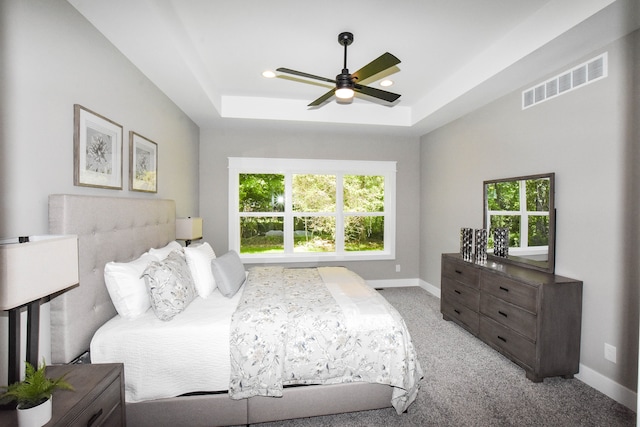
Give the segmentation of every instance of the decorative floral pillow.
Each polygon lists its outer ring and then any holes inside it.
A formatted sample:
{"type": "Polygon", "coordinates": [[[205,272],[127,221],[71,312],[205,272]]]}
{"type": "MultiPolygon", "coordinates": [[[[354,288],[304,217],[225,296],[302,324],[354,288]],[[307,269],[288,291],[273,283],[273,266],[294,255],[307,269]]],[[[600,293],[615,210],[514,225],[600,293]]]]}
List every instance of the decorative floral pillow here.
{"type": "Polygon", "coordinates": [[[164,321],[170,320],[185,309],[196,296],[195,286],[189,268],[181,251],[172,251],[164,260],[152,262],[144,271],[142,275],[144,278],[148,289],[152,308],[157,317],[164,321]]]}

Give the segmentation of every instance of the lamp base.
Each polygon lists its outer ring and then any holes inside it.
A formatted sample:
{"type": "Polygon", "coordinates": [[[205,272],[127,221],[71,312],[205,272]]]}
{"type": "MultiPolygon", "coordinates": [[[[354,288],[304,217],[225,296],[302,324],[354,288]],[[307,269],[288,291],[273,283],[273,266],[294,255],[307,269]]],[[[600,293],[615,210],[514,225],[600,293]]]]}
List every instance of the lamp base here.
{"type": "MultiPolygon", "coordinates": [[[[20,352],[21,342],[21,310],[25,305],[9,309],[9,346],[8,369],[8,384],[12,384],[21,380],[20,376],[21,356],[20,352]]],[[[41,298],[27,304],[27,349],[26,360],[34,367],[38,367],[39,339],[40,307],[41,298]]]]}

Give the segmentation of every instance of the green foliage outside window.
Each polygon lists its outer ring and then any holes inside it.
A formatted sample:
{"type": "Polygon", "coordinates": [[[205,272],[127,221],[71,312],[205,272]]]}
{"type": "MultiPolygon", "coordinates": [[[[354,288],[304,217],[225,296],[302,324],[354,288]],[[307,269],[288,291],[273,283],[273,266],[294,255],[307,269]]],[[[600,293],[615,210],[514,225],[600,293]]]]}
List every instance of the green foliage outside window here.
{"type": "Polygon", "coordinates": [[[239,190],[240,212],[284,212],[284,175],[274,174],[240,174],[239,179],[239,190]]]}
{"type": "MultiPolygon", "coordinates": [[[[239,208],[241,213],[272,213],[277,214],[272,216],[240,216],[241,253],[284,253],[284,215],[277,215],[286,211],[287,202],[284,198],[285,190],[285,176],[278,174],[239,174],[239,208]]],[[[336,219],[335,214],[338,208],[336,200],[337,184],[335,175],[303,174],[293,174],[292,179],[292,200],[294,252],[334,252],[336,248],[336,219]]],[[[384,251],[384,176],[347,175],[343,177],[344,247],[346,251],[384,251]],[[352,215],[365,212],[369,215],[352,215]],[[381,213],[372,216],[371,213],[381,213]]]]}
{"type": "Polygon", "coordinates": [[[493,230],[497,227],[505,227],[509,229],[509,247],[519,247],[523,245],[522,232],[527,233],[526,238],[527,246],[548,246],[549,226],[549,208],[550,180],[546,178],[522,181],[512,181],[492,183],[487,185],[487,205],[490,215],[489,248],[493,247],[493,230]],[[524,185],[524,200],[521,200],[521,185],[524,185]],[[526,230],[522,230],[525,218],[527,226],[526,230]],[[521,206],[525,207],[527,211],[521,212],[521,206]]]}

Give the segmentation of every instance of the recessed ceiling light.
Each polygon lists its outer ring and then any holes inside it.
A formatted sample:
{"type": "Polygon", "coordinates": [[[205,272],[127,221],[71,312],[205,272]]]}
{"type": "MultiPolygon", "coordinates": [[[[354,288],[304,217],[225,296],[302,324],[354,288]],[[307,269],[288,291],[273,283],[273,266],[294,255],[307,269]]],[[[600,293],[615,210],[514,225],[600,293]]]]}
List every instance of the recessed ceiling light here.
{"type": "Polygon", "coordinates": [[[276,75],[273,71],[269,70],[265,70],[262,74],[263,77],[268,78],[272,78],[276,77],[276,75]]]}
{"type": "Polygon", "coordinates": [[[380,82],[380,86],[384,87],[388,87],[393,85],[395,83],[391,80],[389,80],[388,79],[380,82]]]}

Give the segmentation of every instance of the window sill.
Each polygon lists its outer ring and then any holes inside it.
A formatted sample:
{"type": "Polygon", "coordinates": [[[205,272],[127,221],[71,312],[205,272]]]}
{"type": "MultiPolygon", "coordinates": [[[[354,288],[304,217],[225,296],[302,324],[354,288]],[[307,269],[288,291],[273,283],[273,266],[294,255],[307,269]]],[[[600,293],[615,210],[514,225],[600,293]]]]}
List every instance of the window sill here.
{"type": "Polygon", "coordinates": [[[320,253],[312,254],[308,253],[296,254],[279,254],[261,255],[239,254],[243,263],[253,264],[264,263],[306,263],[313,262],[317,263],[324,262],[349,261],[366,261],[389,260],[395,259],[395,255],[389,252],[383,252],[367,253],[360,252],[351,254],[320,253]]]}

